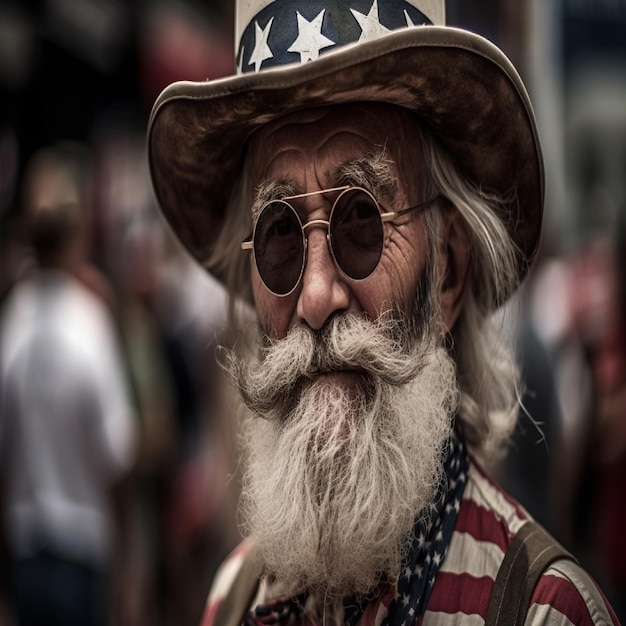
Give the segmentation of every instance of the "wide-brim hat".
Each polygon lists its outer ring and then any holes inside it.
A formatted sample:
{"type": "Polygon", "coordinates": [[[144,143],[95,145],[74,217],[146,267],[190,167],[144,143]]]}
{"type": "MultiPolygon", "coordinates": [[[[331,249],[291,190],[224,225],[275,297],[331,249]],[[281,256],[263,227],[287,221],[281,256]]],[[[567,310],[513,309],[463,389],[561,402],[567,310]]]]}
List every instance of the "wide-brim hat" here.
{"type": "Polygon", "coordinates": [[[542,220],[544,189],[543,164],[533,109],[519,74],[501,50],[483,37],[464,30],[445,26],[445,0],[239,0],[236,23],[237,61],[238,75],[208,82],[178,82],[166,87],[153,106],[148,129],[149,164],[155,192],[165,218],[188,251],[221,281],[225,283],[227,268],[207,264],[223,225],[233,188],[241,171],[246,141],[262,125],[296,110],[343,103],[376,101],[401,106],[414,112],[442,144],[463,174],[482,190],[505,198],[500,215],[518,249],[518,283],[522,280],[537,250],[542,220]]]}

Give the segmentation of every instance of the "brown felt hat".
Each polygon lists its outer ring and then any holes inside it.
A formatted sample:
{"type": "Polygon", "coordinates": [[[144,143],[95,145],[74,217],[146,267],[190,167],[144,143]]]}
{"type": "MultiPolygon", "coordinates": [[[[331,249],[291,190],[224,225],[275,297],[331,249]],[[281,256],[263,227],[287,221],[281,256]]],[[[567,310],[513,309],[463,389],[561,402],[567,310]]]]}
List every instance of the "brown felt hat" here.
{"type": "MultiPolygon", "coordinates": [[[[236,30],[238,75],[208,82],[176,82],[164,89],[154,105],[148,127],[149,164],[153,183],[162,212],[182,243],[201,264],[205,265],[219,234],[234,184],[241,169],[246,141],[254,131],[270,121],[300,109],[352,102],[384,102],[404,107],[414,112],[442,143],[462,172],[483,190],[500,194],[508,199],[501,216],[519,250],[519,284],[536,253],[540,236],[544,191],[544,170],[534,114],[524,84],[510,61],[495,45],[472,32],[445,26],[444,0],[238,0],[236,30]]],[[[207,267],[220,281],[225,282],[225,270],[207,267]]]]}

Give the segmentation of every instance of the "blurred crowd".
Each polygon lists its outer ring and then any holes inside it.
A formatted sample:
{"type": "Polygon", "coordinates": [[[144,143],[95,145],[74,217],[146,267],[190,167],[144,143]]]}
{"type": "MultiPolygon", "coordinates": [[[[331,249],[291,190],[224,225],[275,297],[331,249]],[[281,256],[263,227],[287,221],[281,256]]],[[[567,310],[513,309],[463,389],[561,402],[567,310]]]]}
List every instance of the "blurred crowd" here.
{"type": "MultiPolygon", "coordinates": [[[[626,280],[624,260],[624,224],[614,224],[614,230],[594,234],[569,256],[543,254],[525,286],[515,312],[506,312],[517,322],[516,346],[523,377],[522,410],[508,455],[493,471],[501,483],[590,570],[612,602],[621,621],[626,617],[626,539],[623,533],[626,522],[626,280]]],[[[544,251],[551,245],[544,241],[544,251]]]]}
{"type": "Polygon", "coordinates": [[[232,18],[231,2],[189,2],[6,0],[0,3],[0,463],[0,625],[45,624],[197,625],[215,567],[239,540],[235,511],[237,495],[236,460],[233,451],[236,415],[216,361],[215,346],[226,339],[226,303],[222,288],[186,257],[157,214],[148,177],[144,140],[150,106],[161,89],[176,78],[199,80],[232,72],[232,34],[221,23],[232,18]]]}
{"type": "MultiPolygon", "coordinates": [[[[175,78],[197,79],[231,73],[232,41],[220,39],[230,15],[210,3],[210,13],[222,19],[203,32],[195,18],[200,2],[108,2],[82,0],[75,5],[100,9],[103,42],[106,23],[118,38],[107,47],[93,39],[90,62],[106,75],[124,36],[113,14],[143,16],[144,29],[133,46],[141,106],[129,120],[104,109],[89,122],[89,133],[55,130],[37,98],[42,94],[17,83],[24,42],[14,35],[13,64],[0,60],[0,84],[5,102],[0,134],[0,626],[45,623],[82,623],[91,610],[94,624],[185,626],[198,623],[214,569],[237,541],[237,410],[216,360],[215,346],[228,339],[228,305],[221,287],[187,257],[165,227],[154,204],[146,165],[144,136],[149,108],[159,89],[175,78]],[[20,111],[24,88],[31,109],[20,111]],[[64,621],[53,622],[57,609],[64,621]]],[[[591,98],[588,83],[566,75],[570,103],[562,112],[561,150],[554,149],[554,111],[544,105],[555,75],[541,58],[526,62],[528,83],[543,132],[547,177],[557,188],[548,188],[543,252],[521,294],[502,319],[503,329],[514,327],[525,384],[522,414],[509,457],[492,470],[516,498],[581,560],[602,585],[622,620],[626,620],[626,219],[626,75],[623,55],[603,83],[612,91],[608,97],[592,64],[585,69],[594,80],[591,98]]],[[[526,47],[543,48],[532,19],[542,21],[548,6],[601,7],[603,2],[513,3],[490,0],[497,22],[464,24],[497,40],[522,67],[526,47]],[[519,22],[521,6],[536,16],[519,22]]],[[[81,43],[77,11],[72,39],[63,14],[72,3],[51,1],[0,4],[0,52],[6,50],[8,25],[15,25],[17,7],[29,7],[26,16],[38,15],[50,41],[60,31],[75,50],[81,43]]],[[[606,2],[618,12],[610,18],[626,33],[626,2],[606,2]]],[[[59,84],[80,94],[96,88],[54,76],[59,84]]],[[[450,22],[461,21],[464,3],[448,1],[450,22]]],[[[72,115],[79,115],[81,102],[67,101],[72,115]]],[[[467,15],[482,14],[469,1],[467,15]]]]}
{"type": "MultiPolygon", "coordinates": [[[[116,183],[99,192],[118,208],[98,216],[88,209],[94,181],[93,158],[81,144],[61,143],[39,150],[26,165],[20,216],[2,223],[2,324],[0,332],[1,419],[0,424],[0,475],[2,486],[4,620],[14,610],[24,624],[102,624],[110,608],[117,624],[197,624],[215,567],[239,539],[235,517],[236,483],[232,449],[236,421],[215,358],[215,344],[225,340],[226,302],[221,288],[187,258],[160,223],[150,198],[141,146],[130,143],[109,152],[116,183]],[[89,597],[90,603],[67,607],[62,621],[53,621],[59,597],[89,597]],[[106,255],[96,255],[96,231],[99,236],[106,255]]],[[[102,152],[100,167],[108,160],[102,152]]]]}

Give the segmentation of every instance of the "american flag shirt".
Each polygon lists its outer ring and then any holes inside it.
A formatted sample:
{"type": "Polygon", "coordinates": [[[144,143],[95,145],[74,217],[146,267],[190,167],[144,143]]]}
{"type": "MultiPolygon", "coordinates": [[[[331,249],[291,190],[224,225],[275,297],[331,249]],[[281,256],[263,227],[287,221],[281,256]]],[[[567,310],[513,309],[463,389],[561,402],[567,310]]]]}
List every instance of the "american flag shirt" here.
{"type": "MultiPolygon", "coordinates": [[[[507,549],[514,535],[529,517],[526,511],[502,491],[472,458],[468,460],[461,445],[447,457],[448,486],[438,493],[440,507],[434,506],[425,518],[430,542],[420,538],[420,525],[416,526],[409,560],[395,585],[381,583],[377,596],[362,607],[347,606],[344,623],[351,626],[393,626],[400,624],[419,626],[483,626],[494,581],[507,549]],[[448,533],[445,528],[451,519],[452,527],[448,533]],[[450,462],[458,463],[451,473],[450,462]]],[[[578,575],[580,568],[575,564],[557,561],[543,573],[534,591],[526,620],[526,625],[577,626],[608,624],[620,624],[598,587],[578,575]]],[[[245,626],[317,625],[308,616],[304,618],[301,610],[306,602],[306,597],[272,598],[270,586],[262,579],[245,626]]],[[[225,562],[217,573],[203,616],[202,626],[222,626],[214,622],[217,609],[229,590],[241,566],[252,547],[249,541],[244,541],[225,562]]]]}

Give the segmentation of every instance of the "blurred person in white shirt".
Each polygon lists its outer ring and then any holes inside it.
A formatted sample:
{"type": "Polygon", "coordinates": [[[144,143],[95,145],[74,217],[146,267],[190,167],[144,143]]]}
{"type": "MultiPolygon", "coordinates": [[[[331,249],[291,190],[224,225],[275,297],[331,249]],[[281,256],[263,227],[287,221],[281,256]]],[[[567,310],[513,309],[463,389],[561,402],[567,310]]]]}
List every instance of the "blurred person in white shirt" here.
{"type": "Polygon", "coordinates": [[[38,265],[8,296],[0,316],[0,473],[4,496],[1,510],[9,559],[8,580],[10,606],[19,625],[35,624],[107,624],[109,616],[112,554],[121,530],[115,496],[132,469],[135,455],[134,419],[114,322],[105,301],[76,278],[84,258],[84,222],[79,205],[73,202],[39,206],[29,217],[29,236],[38,265]]]}

